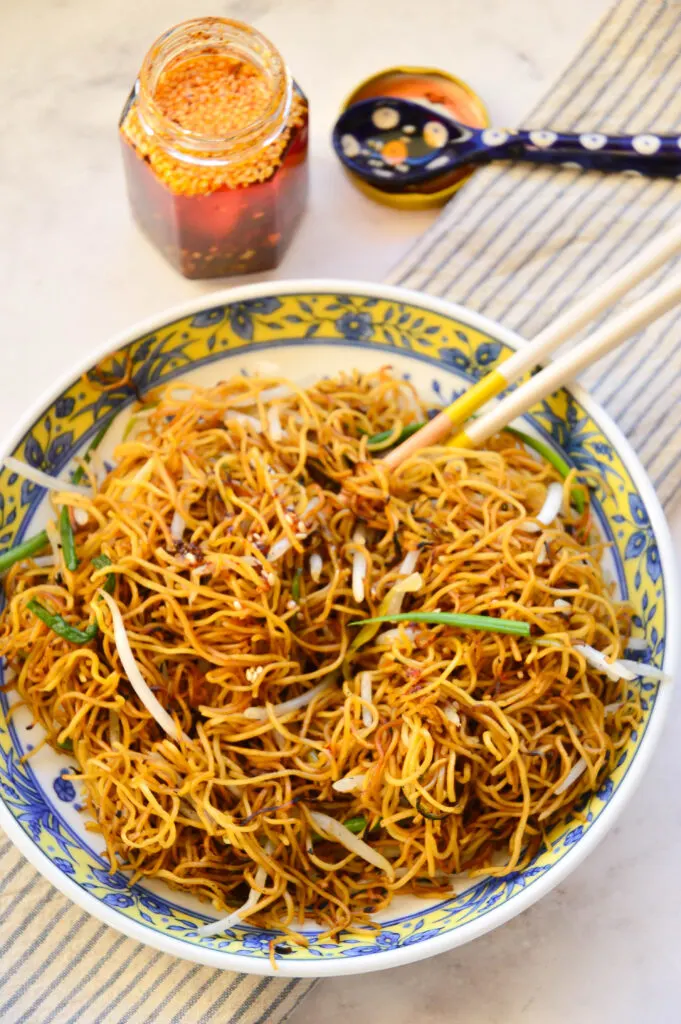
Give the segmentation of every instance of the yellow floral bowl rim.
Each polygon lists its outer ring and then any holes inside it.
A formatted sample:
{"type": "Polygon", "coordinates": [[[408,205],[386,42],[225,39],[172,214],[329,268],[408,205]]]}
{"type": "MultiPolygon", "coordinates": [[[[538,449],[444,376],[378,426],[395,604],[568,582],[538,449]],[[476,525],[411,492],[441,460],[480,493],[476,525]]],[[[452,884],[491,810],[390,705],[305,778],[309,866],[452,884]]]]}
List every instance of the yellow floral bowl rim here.
{"type": "MultiPolygon", "coordinates": [[[[645,683],[644,720],[605,785],[586,802],[580,817],[554,827],[550,849],[543,851],[528,869],[507,878],[483,880],[465,894],[400,913],[396,908],[377,937],[346,936],[340,944],[324,943],[312,933],[309,948],[289,947],[272,968],[269,956],[269,935],[244,923],[225,936],[197,937],[195,927],[216,916],[210,907],[187,906],[179,895],[128,885],[125,876],[110,875],[104,861],[69,822],[58,801],[73,799],[67,785],[59,784],[64,766],[49,778],[38,778],[31,761],[20,761],[28,743],[7,713],[7,695],[0,695],[0,824],[29,861],[64,894],[96,917],[129,936],[165,952],[212,967],[282,977],[323,977],[361,973],[401,965],[460,946],[509,920],[554,888],[585,858],[612,825],[641,779],[658,739],[672,697],[669,683],[645,683]]],[[[135,391],[108,390],[103,401],[92,371],[112,374],[131,366],[141,391],[208,365],[240,357],[287,347],[308,361],[327,359],[330,345],[347,365],[366,356],[374,366],[405,356],[412,366],[451,383],[475,379],[490,371],[523,342],[513,332],[461,307],[400,288],[349,281],[310,281],[245,286],[205,295],[134,326],[85,359],[42,397],[0,448],[0,456],[47,453],[47,469],[60,474],[112,413],[123,411],[135,401],[135,391]]],[[[665,626],[678,621],[681,608],[673,547],[665,518],[652,486],[631,447],[609,416],[578,386],[557,393],[528,414],[528,422],[567,458],[594,460],[612,484],[598,493],[595,505],[616,550],[622,590],[633,603],[656,663],[673,676],[679,660],[678,632],[665,626]]],[[[0,549],[21,540],[43,499],[5,467],[0,472],[0,549]]],[[[69,763],[55,753],[57,767],[69,763]]]]}

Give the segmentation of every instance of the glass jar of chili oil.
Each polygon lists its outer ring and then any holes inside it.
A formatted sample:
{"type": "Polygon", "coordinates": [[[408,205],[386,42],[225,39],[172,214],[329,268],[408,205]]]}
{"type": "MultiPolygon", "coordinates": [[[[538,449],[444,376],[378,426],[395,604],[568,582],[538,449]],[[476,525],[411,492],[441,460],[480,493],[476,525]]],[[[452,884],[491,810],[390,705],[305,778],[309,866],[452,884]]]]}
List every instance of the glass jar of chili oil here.
{"type": "Polygon", "coordinates": [[[182,23],[162,35],[149,50],[122,114],[119,126],[128,192],[133,214],[143,231],[177,269],[188,278],[205,278],[261,271],[277,266],[293,235],[304,208],[307,191],[308,106],[304,94],[293,81],[280,54],[266,38],[248,25],[222,18],[201,18],[182,23]]]}

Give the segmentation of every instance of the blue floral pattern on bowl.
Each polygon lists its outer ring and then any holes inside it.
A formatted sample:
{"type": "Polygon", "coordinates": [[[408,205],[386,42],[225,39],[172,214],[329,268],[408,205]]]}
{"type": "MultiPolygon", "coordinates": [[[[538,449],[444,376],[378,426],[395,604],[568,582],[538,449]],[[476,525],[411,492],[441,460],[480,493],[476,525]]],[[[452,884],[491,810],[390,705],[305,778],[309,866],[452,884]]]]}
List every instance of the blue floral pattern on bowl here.
{"type": "Polygon", "coordinates": [[[71,780],[64,777],[65,768],[62,771],[53,782],[53,788],[58,798],[63,802],[67,803],[75,800],[76,794],[75,786],[71,780]]]}

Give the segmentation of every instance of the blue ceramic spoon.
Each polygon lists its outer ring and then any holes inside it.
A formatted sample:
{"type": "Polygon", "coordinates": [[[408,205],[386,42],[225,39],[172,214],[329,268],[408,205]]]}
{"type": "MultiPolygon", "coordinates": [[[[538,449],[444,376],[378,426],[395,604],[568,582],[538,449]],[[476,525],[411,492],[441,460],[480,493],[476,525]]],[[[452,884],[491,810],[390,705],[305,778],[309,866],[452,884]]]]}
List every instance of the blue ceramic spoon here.
{"type": "Polygon", "coordinates": [[[465,165],[500,160],[514,160],[610,171],[626,171],[639,175],[674,177],[681,174],[681,137],[644,133],[632,136],[608,135],[598,132],[575,134],[543,130],[517,131],[470,128],[435,110],[415,102],[389,97],[380,97],[354,103],[338,119],[333,132],[333,146],[345,166],[366,181],[385,191],[401,191],[410,186],[426,184],[465,165]]]}

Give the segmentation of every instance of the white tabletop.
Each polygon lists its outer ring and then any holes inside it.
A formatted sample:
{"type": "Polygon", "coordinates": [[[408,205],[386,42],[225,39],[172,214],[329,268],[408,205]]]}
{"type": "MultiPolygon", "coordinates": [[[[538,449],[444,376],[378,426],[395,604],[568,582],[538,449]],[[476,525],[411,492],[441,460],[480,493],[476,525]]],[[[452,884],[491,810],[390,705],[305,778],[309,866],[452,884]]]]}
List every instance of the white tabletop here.
{"type": "MultiPolygon", "coordinates": [[[[137,232],[128,214],[116,137],[117,118],[144,51],[155,36],[174,22],[203,13],[219,13],[256,23],[282,50],[312,102],[312,195],[300,232],[274,277],[336,276],[379,281],[436,214],[395,212],[376,205],[356,192],[341,173],[329,144],[329,131],[343,96],[363,77],[387,65],[406,63],[444,66],[470,82],[486,100],[496,125],[518,123],[569,60],[594,19],[606,9],[608,0],[420,0],[226,0],[206,11],[189,0],[119,0],[107,4],[84,0],[5,0],[0,33],[0,222],[2,229],[0,263],[3,370],[0,433],[60,374],[104,339],[139,319],[225,282],[191,283],[178,276],[137,232]]],[[[644,782],[620,821],[593,856],[550,896],[502,929],[452,953],[397,971],[321,983],[297,1010],[290,1024],[445,1024],[564,1024],[601,1022],[674,1024],[681,1019],[677,964],[678,848],[681,843],[681,819],[672,793],[680,781],[673,721],[644,782]]]]}

